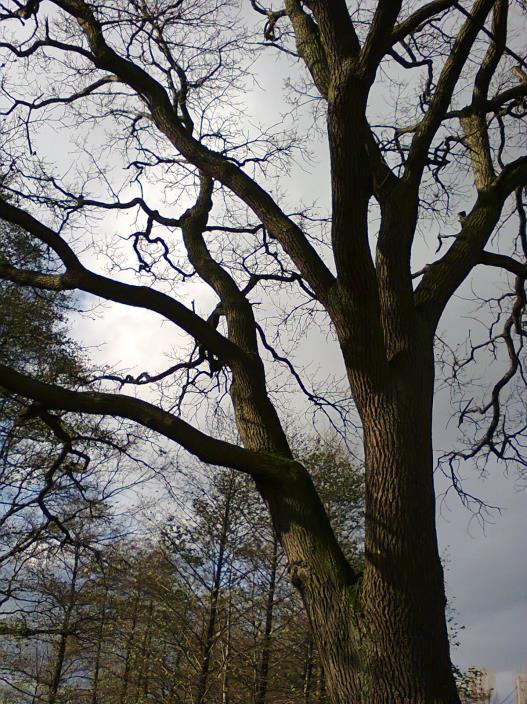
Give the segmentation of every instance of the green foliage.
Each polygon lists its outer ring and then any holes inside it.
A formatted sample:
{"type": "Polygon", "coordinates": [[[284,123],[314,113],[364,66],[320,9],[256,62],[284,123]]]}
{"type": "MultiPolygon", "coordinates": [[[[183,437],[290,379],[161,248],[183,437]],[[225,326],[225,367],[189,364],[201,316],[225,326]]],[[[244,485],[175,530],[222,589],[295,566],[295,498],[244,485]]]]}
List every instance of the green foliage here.
{"type": "MultiPolygon", "coordinates": [[[[45,381],[55,381],[67,383],[77,378],[80,370],[77,348],[67,336],[66,314],[71,308],[71,299],[61,294],[18,286],[0,278],[0,361],[13,366],[19,370],[36,374],[45,381]]],[[[43,246],[35,243],[24,231],[1,222],[0,227],[0,258],[19,268],[46,270],[50,266],[43,246]]]]}
{"type": "Polygon", "coordinates": [[[458,668],[454,667],[454,673],[459,693],[463,704],[490,704],[494,691],[489,681],[488,675],[486,670],[481,670],[475,667],[469,667],[464,673],[458,668]]]}
{"type": "MultiPolygon", "coordinates": [[[[74,415],[44,413],[37,407],[29,407],[26,400],[0,389],[0,565],[6,560],[19,560],[25,551],[41,542],[69,539],[69,522],[74,528],[80,514],[86,513],[93,519],[105,513],[104,498],[111,491],[108,481],[109,471],[103,466],[119,454],[118,435],[110,432],[101,421],[86,421],[74,415]]],[[[46,382],[55,382],[74,388],[85,373],[77,347],[67,335],[68,313],[74,308],[74,300],[70,295],[17,286],[0,278],[0,361],[22,371],[34,374],[46,382]]],[[[44,246],[36,244],[19,228],[0,223],[0,260],[22,269],[50,270],[51,262],[44,246]]],[[[4,575],[0,573],[0,598],[7,587],[4,575]]]]}
{"type": "Polygon", "coordinates": [[[365,480],[363,469],[359,464],[334,437],[318,438],[314,443],[309,441],[297,451],[303,463],[309,470],[338,539],[349,559],[356,561],[362,548],[365,508],[364,504],[365,480]]]}

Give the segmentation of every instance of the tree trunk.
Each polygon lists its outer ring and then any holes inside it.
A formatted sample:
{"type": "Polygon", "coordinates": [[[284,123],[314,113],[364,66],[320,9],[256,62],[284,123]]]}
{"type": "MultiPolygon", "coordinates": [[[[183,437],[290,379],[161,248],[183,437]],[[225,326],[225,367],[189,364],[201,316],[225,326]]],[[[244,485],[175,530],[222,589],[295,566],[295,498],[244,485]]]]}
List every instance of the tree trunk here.
{"type": "Polygon", "coordinates": [[[76,600],[76,591],[79,568],[80,556],[80,546],[75,546],[70,585],[64,610],[63,618],[61,624],[61,632],[56,652],[51,681],[49,687],[48,700],[48,704],[55,704],[57,701],[59,690],[61,684],[71,622],[76,600]]]}
{"type": "Polygon", "coordinates": [[[459,702],[451,669],[445,613],[445,600],[443,573],[438,551],[435,521],[435,496],[433,478],[432,428],[432,408],[434,381],[432,354],[418,353],[395,361],[389,380],[381,391],[369,392],[362,401],[357,393],[359,410],[363,421],[367,480],[365,548],[365,569],[356,595],[354,616],[348,617],[356,642],[355,653],[349,653],[351,676],[340,672],[333,659],[325,654],[329,643],[320,648],[329,696],[334,703],[354,701],[399,704],[454,704],[459,702]]]}
{"type": "Polygon", "coordinates": [[[104,630],[106,623],[106,613],[109,589],[107,585],[104,592],[103,602],[100,617],[99,626],[97,632],[97,638],[93,676],[92,687],[91,704],[98,704],[99,683],[102,647],[104,635],[104,630]]]}
{"type": "Polygon", "coordinates": [[[232,582],[232,572],[229,582],[229,595],[227,608],[226,625],[225,629],[226,633],[226,638],[224,648],[222,666],[222,693],[221,698],[222,704],[230,704],[230,667],[231,649],[232,627],[232,593],[233,589],[232,582]]]}
{"type": "Polygon", "coordinates": [[[435,497],[433,477],[432,427],[432,409],[434,382],[432,355],[420,354],[400,360],[384,393],[370,394],[361,411],[364,425],[367,480],[365,549],[366,561],[360,592],[360,619],[362,675],[362,693],[365,701],[422,704],[453,704],[459,701],[452,674],[445,614],[446,602],[442,567],[438,551],[435,521],[435,497]]]}
{"type": "Polygon", "coordinates": [[[398,360],[386,383],[374,388],[363,385],[364,394],[354,393],[363,424],[367,481],[366,511],[365,568],[358,581],[335,548],[327,531],[327,520],[314,518],[321,509],[309,480],[299,473],[290,489],[283,485],[280,495],[264,486],[259,486],[270,507],[274,522],[288,558],[293,582],[301,592],[323,668],[328,699],[333,704],[459,704],[451,667],[445,615],[445,598],[442,568],[437,547],[431,435],[433,384],[433,360],[423,355],[408,356],[406,360],[398,360]]]}
{"type": "Polygon", "coordinates": [[[139,591],[136,591],[133,604],[131,624],[131,629],[126,642],[125,659],[124,670],[122,676],[122,682],[120,696],[120,704],[126,704],[130,681],[130,676],[132,661],[132,653],[134,645],[135,635],[137,624],[139,601],[139,591]]]}
{"type": "Polygon", "coordinates": [[[150,672],[151,658],[151,648],[154,604],[150,598],[148,605],[145,629],[141,649],[137,678],[137,689],[138,693],[142,689],[143,694],[146,702],[148,699],[150,672]]]}
{"type": "Polygon", "coordinates": [[[326,704],[327,700],[325,683],[324,674],[322,667],[319,662],[317,670],[317,681],[316,696],[315,701],[319,704],[326,704]]]}
{"type": "Polygon", "coordinates": [[[313,641],[311,635],[307,640],[306,654],[303,683],[303,698],[304,704],[310,704],[311,700],[314,664],[313,659],[313,641]]]}

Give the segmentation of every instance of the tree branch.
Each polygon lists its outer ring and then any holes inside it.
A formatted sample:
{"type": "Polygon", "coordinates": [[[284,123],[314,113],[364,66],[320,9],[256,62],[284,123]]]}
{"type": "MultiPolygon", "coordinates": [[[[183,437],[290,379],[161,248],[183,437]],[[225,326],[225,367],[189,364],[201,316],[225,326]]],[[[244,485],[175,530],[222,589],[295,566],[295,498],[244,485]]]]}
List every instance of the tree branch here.
{"type": "Polygon", "coordinates": [[[486,102],[491,80],[503,55],[506,46],[508,11],[509,4],[508,0],[496,0],[493,13],[492,32],[492,39],[484,58],[478,70],[475,78],[473,96],[473,105],[477,106],[486,102]]]}
{"type": "Polygon", "coordinates": [[[8,391],[32,400],[51,410],[59,410],[97,415],[108,415],[128,419],[157,432],[180,445],[201,460],[210,464],[234,468],[258,478],[269,478],[272,474],[279,478],[293,463],[289,460],[280,456],[254,452],[212,437],[205,434],[179,418],[145,401],[127,395],[104,393],[71,391],[55,385],[45,384],[4,365],[0,364],[0,386],[8,391]]]}
{"type": "Polygon", "coordinates": [[[380,0],[377,5],[372,22],[361,52],[360,58],[361,70],[369,85],[373,83],[375,75],[380,63],[386,52],[393,43],[392,31],[400,10],[402,4],[401,0],[380,0]]]}
{"type": "Polygon", "coordinates": [[[505,270],[515,275],[523,278],[527,278],[527,263],[520,262],[511,257],[497,253],[485,251],[482,251],[478,264],[500,268],[505,270]]]}
{"type": "Polygon", "coordinates": [[[327,99],[330,81],[329,67],[326,52],[322,44],[318,27],[309,14],[305,12],[299,0],[286,0],[285,4],[288,15],[294,30],[297,52],[304,62],[320,94],[327,99]]]}
{"type": "Polygon", "coordinates": [[[288,218],[269,194],[237,165],[220,153],[212,151],[192,136],[187,128],[180,120],[164,87],[143,69],[129,60],[122,57],[106,43],[102,27],[87,4],[82,0],[52,0],[55,4],[77,20],[87,39],[91,49],[95,66],[119,76],[120,80],[135,90],[148,106],[154,123],[186,159],[203,173],[225,185],[253,210],[272,237],[276,238],[298,268],[303,277],[321,300],[325,300],[334,282],[334,277],[300,228],[288,218]]]}
{"type": "Polygon", "coordinates": [[[6,280],[24,286],[28,286],[42,290],[59,291],[73,290],[75,287],[69,280],[67,274],[47,274],[32,270],[23,270],[12,266],[7,259],[0,254],[0,279],[6,280]]]}
{"type": "Polygon", "coordinates": [[[51,105],[60,104],[70,104],[82,98],[90,95],[103,86],[120,81],[116,76],[105,76],[79,91],[68,96],[62,97],[55,97],[33,102],[33,103],[23,100],[16,99],[8,110],[4,111],[2,115],[7,116],[19,106],[27,107],[29,111],[42,109],[51,105]]]}
{"type": "Polygon", "coordinates": [[[360,50],[360,44],[353,25],[345,0],[310,0],[305,3],[312,11],[320,32],[322,42],[332,69],[344,59],[357,56],[360,50]]]}
{"type": "Polygon", "coordinates": [[[212,325],[175,299],[165,294],[148,287],[127,284],[95,273],[85,268],[71,248],[59,235],[23,210],[0,199],[0,218],[19,226],[55,251],[66,266],[66,273],[56,275],[16,269],[4,260],[1,264],[0,272],[7,278],[17,283],[53,290],[67,290],[78,289],[105,299],[131,306],[146,309],[159,314],[174,323],[215,354],[230,362],[243,360],[244,354],[241,349],[218,332],[212,325]]]}
{"type": "Polygon", "coordinates": [[[393,30],[391,39],[392,45],[397,43],[404,39],[408,36],[419,30],[420,27],[440,12],[449,8],[457,4],[458,0],[435,0],[421,7],[406,19],[396,25],[393,30]]]}
{"type": "Polygon", "coordinates": [[[24,230],[38,239],[53,250],[58,256],[67,269],[81,269],[82,266],[77,256],[68,244],[55,232],[24,210],[6,201],[0,195],[0,219],[20,227],[24,230]]]}
{"type": "Polygon", "coordinates": [[[456,85],[474,43],[495,0],[476,0],[472,8],[472,12],[459,31],[453,48],[445,63],[437,83],[436,89],[425,116],[416,128],[409,152],[405,170],[405,178],[417,187],[425,165],[429,147],[447,111],[456,85]]]}
{"type": "Polygon", "coordinates": [[[275,409],[268,397],[264,367],[259,354],[256,333],[256,323],[251,305],[230,274],[211,256],[203,236],[212,204],[213,183],[209,178],[202,176],[199,196],[194,206],[190,208],[182,219],[183,240],[191,263],[204,281],[211,286],[220,300],[221,310],[227,320],[229,340],[245,353],[247,364],[232,365],[233,379],[230,392],[241,438],[245,446],[257,450],[264,448],[282,451],[286,456],[290,451],[286,437],[275,409]]]}
{"type": "Polygon", "coordinates": [[[463,111],[460,121],[463,130],[465,143],[469,149],[475,185],[479,190],[491,183],[495,173],[491,152],[486,116],[487,108],[487,100],[490,83],[505,49],[507,34],[508,0],[497,0],[493,14],[493,37],[475,78],[471,107],[463,111]]]}
{"type": "Polygon", "coordinates": [[[423,316],[427,317],[431,325],[435,327],[447,303],[455,291],[466,278],[474,266],[481,262],[482,253],[500,217],[504,203],[517,187],[527,185],[527,157],[522,157],[507,165],[491,185],[480,192],[474,206],[463,222],[462,229],[443,257],[429,266],[426,270],[422,280],[415,292],[416,305],[423,316]]]}

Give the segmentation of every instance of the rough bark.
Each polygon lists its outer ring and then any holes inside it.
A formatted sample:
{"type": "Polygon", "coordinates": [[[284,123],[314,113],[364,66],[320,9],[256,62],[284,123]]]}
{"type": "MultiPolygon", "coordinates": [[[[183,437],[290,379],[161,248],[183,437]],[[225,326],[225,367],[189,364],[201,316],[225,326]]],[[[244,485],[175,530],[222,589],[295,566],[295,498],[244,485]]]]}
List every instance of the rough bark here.
{"type": "Polygon", "coordinates": [[[409,356],[393,375],[390,386],[384,393],[370,397],[363,411],[368,486],[366,500],[366,561],[360,593],[361,647],[363,666],[362,701],[395,702],[458,702],[457,693],[452,675],[444,610],[446,602],[435,528],[435,501],[431,436],[433,380],[433,359],[428,344],[424,351],[409,356]]]}
{"type": "Polygon", "coordinates": [[[442,569],[436,540],[431,427],[433,383],[433,361],[429,343],[403,360],[398,360],[382,392],[365,394],[360,409],[364,428],[367,479],[366,560],[362,578],[357,582],[346,577],[321,549],[313,560],[314,549],[299,535],[284,535],[282,539],[291,564],[298,567],[293,576],[302,593],[323,667],[329,699],[333,704],[377,702],[384,704],[454,704],[459,701],[452,675],[444,610],[445,600],[442,569]]]}

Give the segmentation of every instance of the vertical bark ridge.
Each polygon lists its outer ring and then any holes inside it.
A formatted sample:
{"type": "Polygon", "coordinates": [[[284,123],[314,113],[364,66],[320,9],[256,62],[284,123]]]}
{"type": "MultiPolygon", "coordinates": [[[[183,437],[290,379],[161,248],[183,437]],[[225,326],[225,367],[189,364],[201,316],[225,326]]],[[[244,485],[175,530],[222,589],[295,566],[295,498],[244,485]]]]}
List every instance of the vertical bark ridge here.
{"type": "Polygon", "coordinates": [[[458,702],[450,661],[444,608],[446,603],[442,570],[438,550],[435,523],[435,501],[431,436],[433,385],[433,360],[423,354],[413,353],[406,362],[394,370],[392,384],[386,394],[369,396],[361,410],[364,423],[367,478],[366,515],[366,561],[361,591],[361,647],[363,700],[389,704],[429,704],[458,702]]]}

